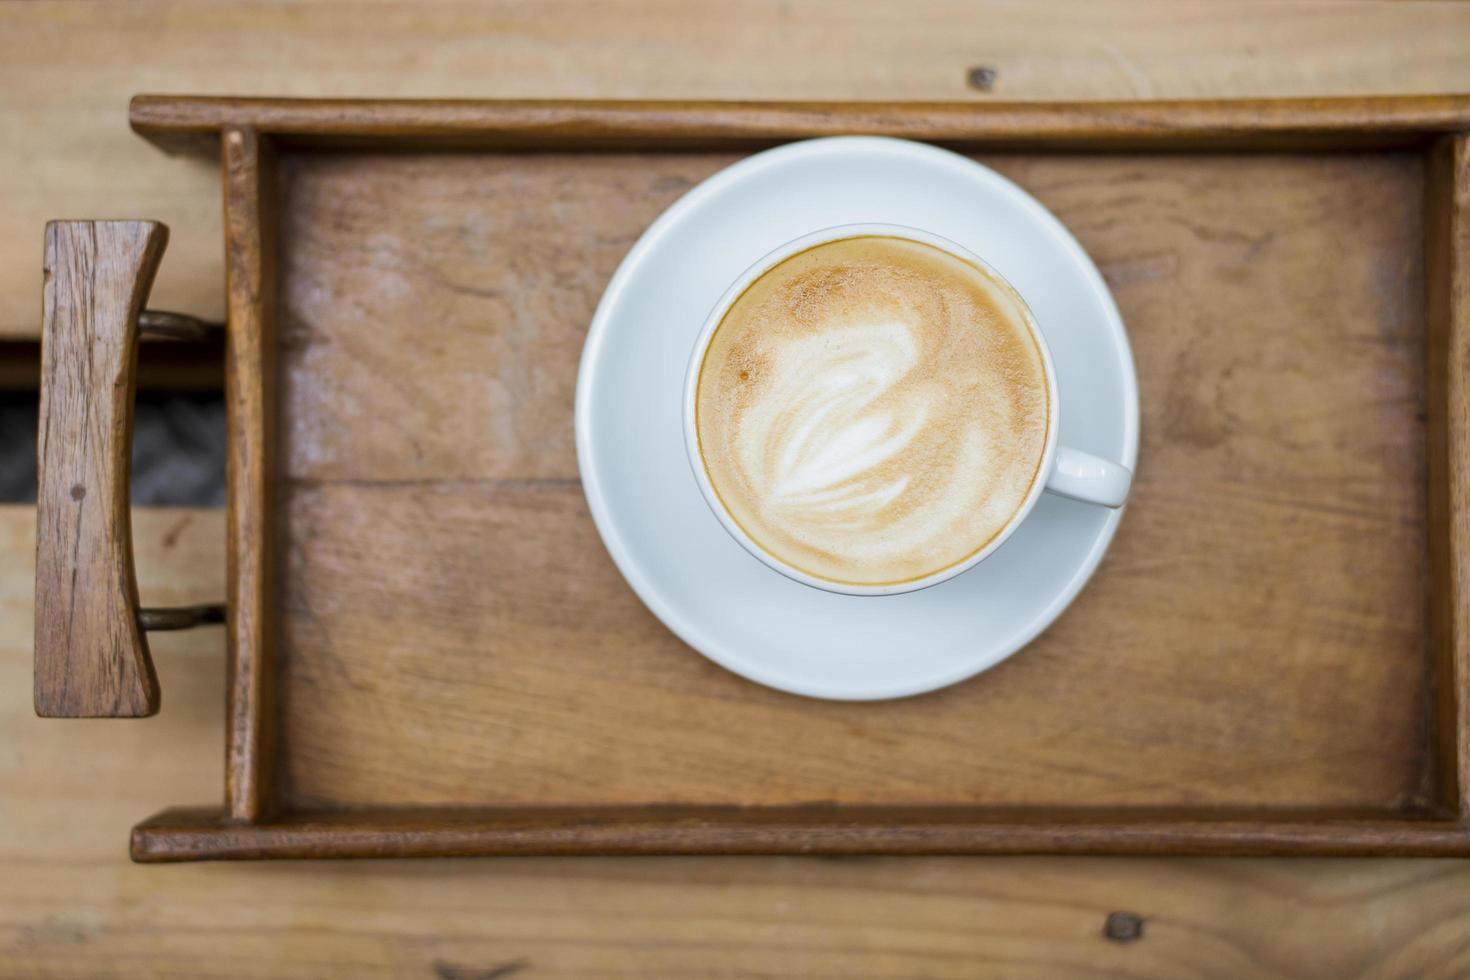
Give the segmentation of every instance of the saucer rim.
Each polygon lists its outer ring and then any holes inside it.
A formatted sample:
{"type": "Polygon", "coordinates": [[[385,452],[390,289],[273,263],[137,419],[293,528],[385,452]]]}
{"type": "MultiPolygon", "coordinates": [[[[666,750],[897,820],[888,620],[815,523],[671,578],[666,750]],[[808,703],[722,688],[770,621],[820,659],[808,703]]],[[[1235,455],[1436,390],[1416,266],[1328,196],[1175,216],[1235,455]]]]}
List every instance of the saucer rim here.
{"type": "MultiPolygon", "coordinates": [[[[784,676],[744,657],[667,602],[655,581],[630,554],[607,503],[600,474],[593,462],[592,427],[592,391],[600,352],[609,332],[614,310],[639,274],[648,254],[686,215],[737,182],[760,179],[761,172],[786,164],[792,157],[859,152],[896,154],[954,170],[1012,199],[1061,246],[1088,285],[1108,327],[1123,389],[1122,464],[1136,471],[1139,437],[1139,396],[1135,364],[1122,317],[1097,266],[1065,225],[1022,187],[988,167],[959,154],[929,144],[889,137],[835,136],[793,142],[753,154],[708,177],[679,198],[648,226],[623,258],[601,296],[589,326],[578,369],[574,409],[576,451],[583,492],[598,533],[621,575],[648,609],[676,636],[700,655],[746,679],[783,692],[822,700],[877,701],[916,696],[960,683],[1009,658],[1050,627],[1087,584],[1105,556],[1128,507],[1111,512],[1067,580],[1041,609],[1000,641],[983,645],[985,654],[940,671],[895,682],[847,687],[831,682],[820,684],[784,676]]],[[[883,601],[884,596],[863,596],[858,601],[883,601]]],[[[689,488],[698,497],[698,486],[689,488]]]]}

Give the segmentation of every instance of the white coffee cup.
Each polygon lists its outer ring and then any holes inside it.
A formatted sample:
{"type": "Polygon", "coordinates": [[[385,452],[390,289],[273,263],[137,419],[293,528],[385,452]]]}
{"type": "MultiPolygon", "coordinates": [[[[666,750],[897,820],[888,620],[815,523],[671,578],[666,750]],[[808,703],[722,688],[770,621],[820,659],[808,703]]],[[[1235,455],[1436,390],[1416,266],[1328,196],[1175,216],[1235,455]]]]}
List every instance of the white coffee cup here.
{"type": "Polygon", "coordinates": [[[1075,449],[1058,445],[1057,435],[1061,406],[1052,357],[1044,336],[1025,300],[995,269],[978,256],[949,239],[907,226],[871,223],[842,225],[817,231],[785,243],[757,261],[732,283],[710,312],[694,346],[686,374],[683,408],[684,438],[689,461],[704,499],[725,530],[752,555],[774,570],[794,580],[825,591],[851,595],[872,596],[905,593],[933,586],[965,572],[995,552],[1028,516],[1043,490],[1079,501],[1114,508],[1124,505],[1131,485],[1132,472],[1121,465],[1075,449]],[[712,484],[700,452],[695,419],[700,370],[711,341],[729,309],[754,281],[789,257],[824,243],[862,236],[881,236],[909,240],[933,246],[973,265],[1012,290],[1042,358],[1050,408],[1039,477],[1003,529],[987,545],[965,560],[922,578],[889,585],[854,585],[823,579],[789,565],[751,539],[729,513],[712,484]]]}

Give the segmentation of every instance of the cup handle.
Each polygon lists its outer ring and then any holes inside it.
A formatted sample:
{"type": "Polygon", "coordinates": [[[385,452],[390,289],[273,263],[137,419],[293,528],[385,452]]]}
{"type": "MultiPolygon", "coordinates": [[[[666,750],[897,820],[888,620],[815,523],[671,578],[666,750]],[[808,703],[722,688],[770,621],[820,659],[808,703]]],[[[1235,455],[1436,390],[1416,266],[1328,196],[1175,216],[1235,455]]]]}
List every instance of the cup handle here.
{"type": "Polygon", "coordinates": [[[1133,474],[1128,468],[1088,453],[1062,446],[1058,448],[1045,487],[1046,491],[1068,498],[1114,508],[1120,507],[1127,501],[1133,474]]]}

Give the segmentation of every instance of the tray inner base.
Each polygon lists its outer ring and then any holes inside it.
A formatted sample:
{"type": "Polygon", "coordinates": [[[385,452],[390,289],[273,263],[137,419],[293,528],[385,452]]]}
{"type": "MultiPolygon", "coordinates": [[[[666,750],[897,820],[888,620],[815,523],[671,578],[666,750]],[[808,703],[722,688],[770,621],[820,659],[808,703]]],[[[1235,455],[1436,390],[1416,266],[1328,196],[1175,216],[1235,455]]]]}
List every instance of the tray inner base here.
{"type": "Polygon", "coordinates": [[[761,689],[708,663],[668,633],[625,586],[596,536],[577,480],[571,409],[580,344],[603,285],[642,229],[691,185],[737,158],[729,153],[294,153],[280,160],[277,793],[283,808],[853,804],[858,805],[1420,811],[1434,779],[1427,721],[1422,158],[1417,154],[980,155],[1037,196],[1074,231],[1108,278],[1129,329],[1142,388],[1143,438],[1135,496],[1108,559],[1072,609],[1034,645],[980,678],[931,695],[884,704],[825,704],[761,689]]]}

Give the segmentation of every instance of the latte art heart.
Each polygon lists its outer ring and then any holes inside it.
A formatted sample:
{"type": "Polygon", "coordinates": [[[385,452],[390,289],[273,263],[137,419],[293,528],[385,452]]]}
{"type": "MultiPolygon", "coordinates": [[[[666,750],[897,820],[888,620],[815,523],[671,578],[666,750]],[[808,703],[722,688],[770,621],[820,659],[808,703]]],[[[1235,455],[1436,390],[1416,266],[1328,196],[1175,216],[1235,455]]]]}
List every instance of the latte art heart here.
{"type": "Polygon", "coordinates": [[[891,323],[830,329],[791,343],[773,373],[764,403],[775,411],[748,413],[736,441],[746,472],[759,476],[769,505],[811,520],[871,521],[872,512],[901,495],[910,478],[885,466],[908,447],[922,428],[926,406],[916,399],[911,405],[881,404],[914,363],[917,348],[907,326],[891,323]]]}
{"type": "Polygon", "coordinates": [[[786,260],[759,278],[728,310],[706,352],[698,383],[696,419],[700,453],[711,483],[736,522],[757,544],[791,566],[834,582],[867,585],[913,581],[969,558],[999,533],[1028,497],[1045,446],[1049,410],[1043,362],[1013,292],[979,268],[932,246],[899,238],[863,237],[826,243],[786,260]]]}

